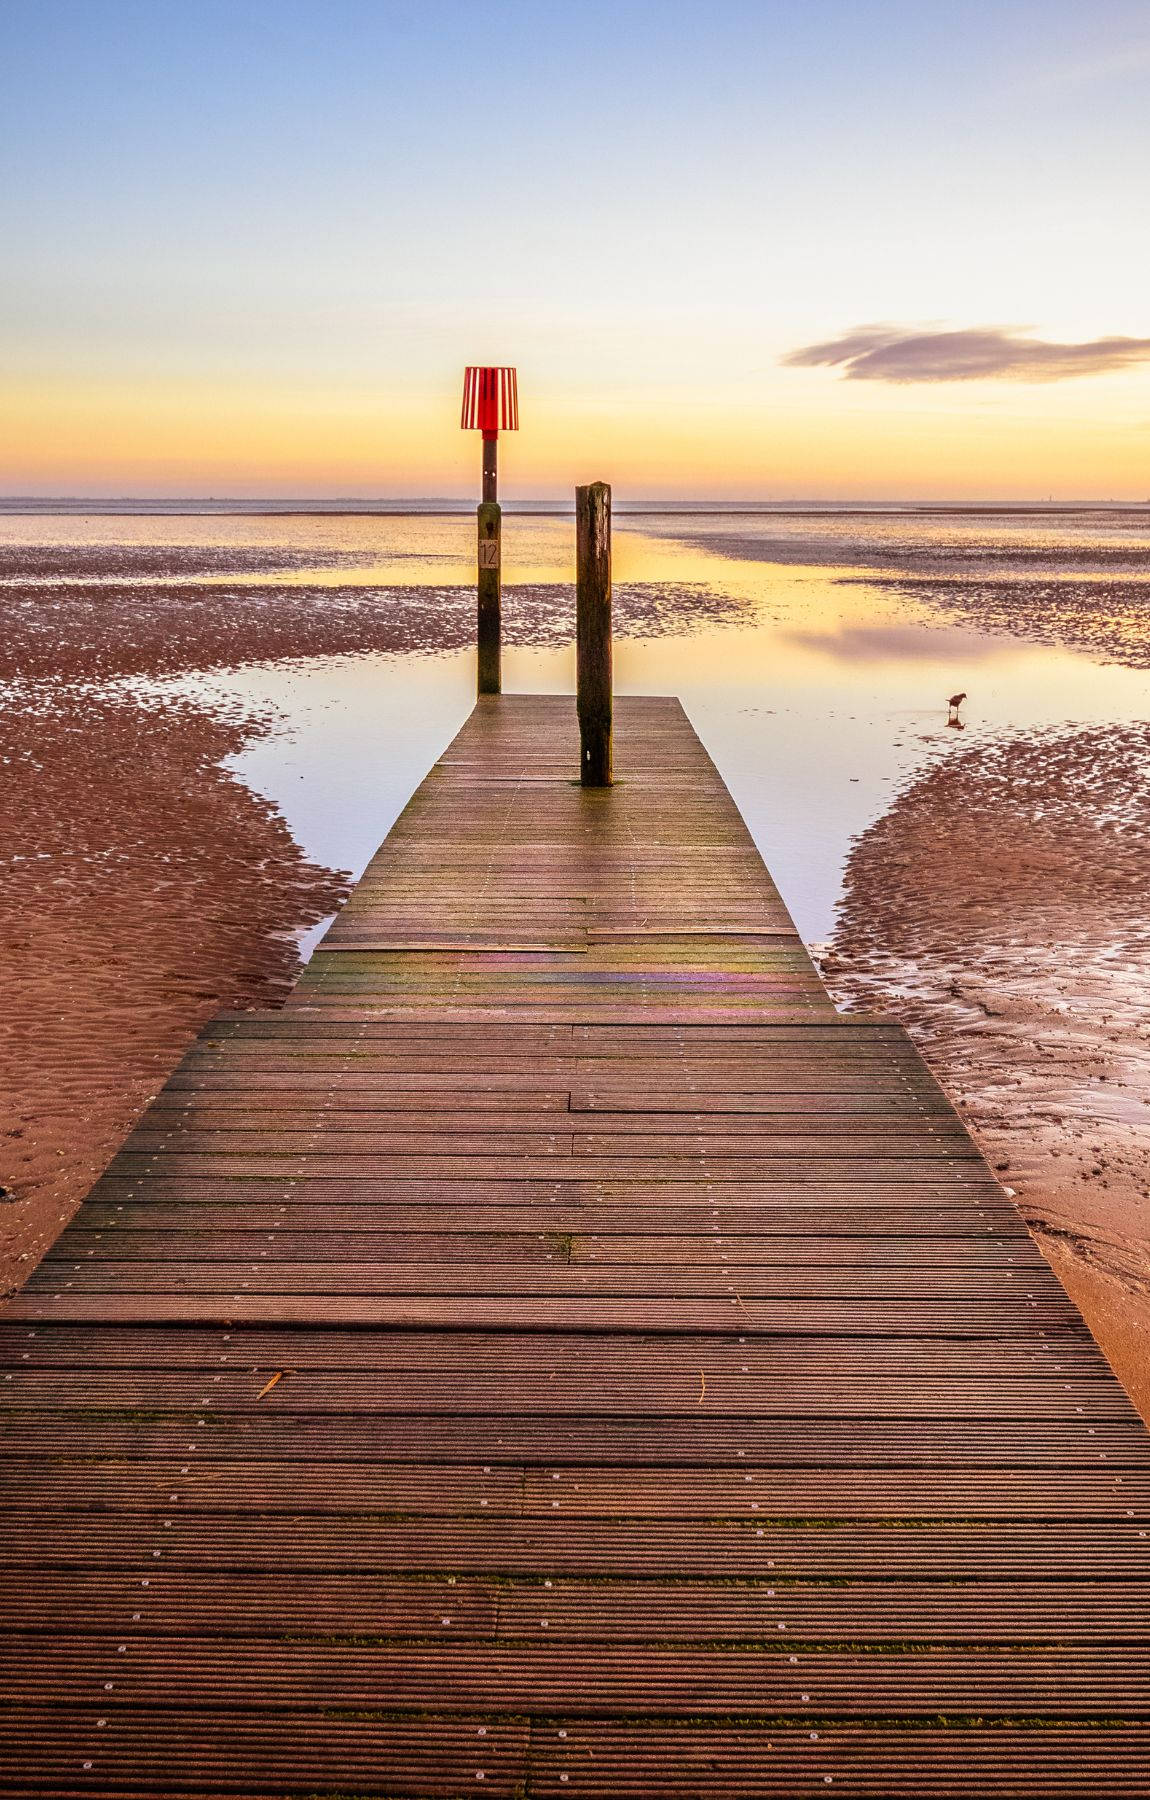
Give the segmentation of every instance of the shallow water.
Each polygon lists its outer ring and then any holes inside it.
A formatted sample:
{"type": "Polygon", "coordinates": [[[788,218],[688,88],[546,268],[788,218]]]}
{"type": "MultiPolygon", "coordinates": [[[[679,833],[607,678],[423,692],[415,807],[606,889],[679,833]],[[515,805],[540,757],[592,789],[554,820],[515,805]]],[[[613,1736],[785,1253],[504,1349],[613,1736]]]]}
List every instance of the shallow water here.
{"type": "MultiPolygon", "coordinates": [[[[1117,612],[1150,573],[1150,540],[1141,515],[818,514],[630,517],[616,521],[613,576],[621,593],[674,596],[658,636],[618,636],[615,679],[619,693],[677,693],[719,765],[808,942],[830,937],[850,843],[885,811],[894,793],[931,762],[991,734],[1141,719],[1150,704],[1150,675],[1066,645],[1035,642],[955,616],[887,579],[887,571],[947,567],[973,584],[1044,567],[1088,573],[1113,587],[1117,612]],[[948,727],[946,697],[966,689],[962,731],[948,727]]],[[[474,659],[465,649],[437,649],[433,627],[426,652],[342,654],[174,676],[164,687],[274,706],[283,723],[234,759],[241,778],[280,807],[301,847],[322,862],[358,873],[471,704],[474,659]]],[[[472,575],[473,523],[468,517],[305,516],[0,517],[0,578],[82,590],[95,607],[104,587],[174,585],[190,590],[312,588],[318,610],[337,594],[370,590],[457,611],[472,575]]],[[[508,516],[504,526],[506,690],[571,691],[574,684],[573,650],[560,642],[572,603],[573,527],[566,519],[508,516]],[[552,607],[545,632],[539,626],[542,595],[552,607]]]]}

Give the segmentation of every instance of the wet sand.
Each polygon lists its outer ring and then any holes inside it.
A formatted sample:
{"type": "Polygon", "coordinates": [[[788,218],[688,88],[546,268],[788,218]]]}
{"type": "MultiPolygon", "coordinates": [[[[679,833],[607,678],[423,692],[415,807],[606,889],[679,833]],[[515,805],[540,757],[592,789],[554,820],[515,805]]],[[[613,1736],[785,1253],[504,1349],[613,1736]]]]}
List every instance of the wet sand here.
{"type": "Polygon", "coordinates": [[[1150,901],[1150,725],[1002,737],[955,753],[911,784],[856,844],[849,862],[840,927],[823,962],[824,974],[841,1004],[891,1011],[905,1023],[964,1115],[1144,1416],[1150,1417],[1150,901]]]}
{"type": "MultiPolygon", "coordinates": [[[[102,683],[130,676],[162,678],[234,668],[247,664],[371,652],[411,655],[468,648],[475,638],[475,590],[459,587],[392,587],[205,583],[88,583],[76,576],[66,586],[0,586],[0,680],[102,683]]],[[[739,621],[745,610],[737,599],[710,588],[632,583],[615,588],[613,609],[616,634],[648,638],[739,621]]],[[[574,627],[574,588],[557,583],[504,590],[504,640],[510,646],[550,647],[570,642],[574,627]]],[[[10,573],[0,550],[0,575],[10,573]]]]}

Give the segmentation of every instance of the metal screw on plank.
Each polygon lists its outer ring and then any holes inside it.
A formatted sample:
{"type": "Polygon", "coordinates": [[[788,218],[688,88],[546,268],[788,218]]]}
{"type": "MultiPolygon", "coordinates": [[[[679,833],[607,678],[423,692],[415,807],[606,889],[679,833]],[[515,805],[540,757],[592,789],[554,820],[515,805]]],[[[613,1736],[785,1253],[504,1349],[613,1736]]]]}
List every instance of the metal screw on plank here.
{"type": "Polygon", "coordinates": [[[469,366],[465,373],[461,428],[482,431],[482,502],[478,510],[478,612],[477,627],[478,647],[477,690],[480,695],[501,692],[501,512],[497,499],[498,431],[518,429],[517,371],[512,367],[469,366]]]}

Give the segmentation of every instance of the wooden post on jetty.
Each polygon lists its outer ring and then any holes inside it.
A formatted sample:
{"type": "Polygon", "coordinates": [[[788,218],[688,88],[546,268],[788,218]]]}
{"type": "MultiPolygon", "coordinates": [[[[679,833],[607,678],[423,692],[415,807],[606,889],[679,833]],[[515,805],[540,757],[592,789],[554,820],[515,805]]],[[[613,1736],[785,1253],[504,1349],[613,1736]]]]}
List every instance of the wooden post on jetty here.
{"type": "Polygon", "coordinates": [[[608,484],[598,482],[576,488],[577,708],[581,740],[580,779],[582,786],[606,786],[612,784],[611,511],[611,490],[608,484]]]}
{"type": "Polygon", "coordinates": [[[501,690],[501,507],[493,500],[485,500],[478,508],[478,667],[477,690],[479,695],[499,694],[501,690]]]}

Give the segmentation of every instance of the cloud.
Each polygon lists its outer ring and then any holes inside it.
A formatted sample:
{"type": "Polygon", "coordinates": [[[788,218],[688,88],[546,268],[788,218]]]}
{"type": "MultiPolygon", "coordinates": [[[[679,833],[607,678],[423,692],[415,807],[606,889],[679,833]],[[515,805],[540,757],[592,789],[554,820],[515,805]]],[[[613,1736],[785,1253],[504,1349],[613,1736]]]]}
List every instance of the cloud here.
{"type": "Polygon", "coordinates": [[[1104,337],[1081,343],[1049,342],[999,328],[981,328],[950,331],[918,330],[878,324],[859,327],[834,339],[796,349],[780,359],[786,367],[843,367],[846,379],[906,383],[997,379],[1042,382],[1103,373],[1150,360],[1150,338],[1104,337]]]}

